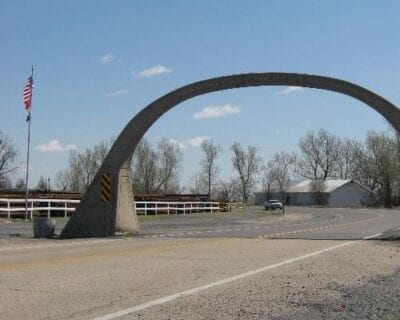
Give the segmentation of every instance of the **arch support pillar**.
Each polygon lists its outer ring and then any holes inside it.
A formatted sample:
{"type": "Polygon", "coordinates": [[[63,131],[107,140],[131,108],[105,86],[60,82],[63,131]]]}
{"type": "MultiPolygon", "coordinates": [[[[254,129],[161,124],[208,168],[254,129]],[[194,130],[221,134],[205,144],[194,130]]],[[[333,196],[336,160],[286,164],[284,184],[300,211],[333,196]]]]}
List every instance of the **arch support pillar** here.
{"type": "Polygon", "coordinates": [[[138,222],[137,215],[134,203],[134,198],[132,190],[132,183],[130,173],[130,165],[131,159],[129,159],[119,171],[118,184],[116,210],[115,232],[125,233],[130,234],[135,234],[139,233],[139,226],[138,222]]]}
{"type": "Polygon", "coordinates": [[[140,232],[135,208],[130,175],[130,157],[118,171],[112,168],[100,168],[90,187],[85,194],[81,202],[75,212],[71,217],[60,235],[60,238],[75,238],[98,237],[104,237],[113,236],[117,234],[134,235],[140,232]],[[110,178],[110,187],[111,193],[109,202],[104,202],[101,200],[102,184],[102,178],[103,174],[108,174],[110,178]]]}

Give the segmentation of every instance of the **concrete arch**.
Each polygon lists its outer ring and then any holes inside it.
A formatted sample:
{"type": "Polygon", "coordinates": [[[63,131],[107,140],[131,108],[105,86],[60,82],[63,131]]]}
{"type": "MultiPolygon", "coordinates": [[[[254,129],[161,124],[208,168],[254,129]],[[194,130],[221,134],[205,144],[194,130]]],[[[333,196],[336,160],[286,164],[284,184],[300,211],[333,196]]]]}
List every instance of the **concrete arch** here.
{"type": "Polygon", "coordinates": [[[130,164],[132,155],[138,143],[150,126],[160,118],[167,111],[184,101],[203,94],[235,88],[263,86],[295,86],[322,89],[341,93],[354,98],[366,104],[382,115],[396,130],[400,133],[400,110],[390,102],[371,91],[350,82],[338,79],[316,75],[289,73],[247,73],[214,78],[193,83],[175,90],[154,101],[138,113],[125,127],[115,142],[80,204],[75,213],[70,219],[61,234],[61,238],[84,237],[97,237],[110,236],[120,232],[135,234],[139,232],[139,228],[135,211],[133,205],[133,197],[130,179],[130,164]],[[100,202],[101,186],[101,177],[105,172],[111,177],[111,198],[109,203],[100,202]]]}

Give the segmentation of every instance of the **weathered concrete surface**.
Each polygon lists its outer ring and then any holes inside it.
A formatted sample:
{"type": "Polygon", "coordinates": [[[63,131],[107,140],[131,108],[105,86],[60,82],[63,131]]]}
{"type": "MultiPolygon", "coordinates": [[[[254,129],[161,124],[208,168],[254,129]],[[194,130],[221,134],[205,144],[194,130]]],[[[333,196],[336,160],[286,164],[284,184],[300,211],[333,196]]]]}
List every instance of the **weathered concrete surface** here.
{"type": "Polygon", "coordinates": [[[139,233],[139,228],[133,206],[128,203],[132,197],[132,191],[131,184],[125,173],[121,175],[121,170],[125,172],[129,167],[131,157],[138,143],[150,126],[169,110],[180,103],[193,97],[212,92],[236,88],[262,86],[275,86],[279,85],[307,87],[328,90],[348,95],[363,102],[381,114],[400,133],[400,110],[393,104],[371,91],[352,83],[337,79],[315,75],[288,73],[249,73],[220,77],[206,80],[187,85],[169,93],[147,106],[130,121],[118,137],[76,211],[61,234],[61,238],[112,236],[118,231],[130,233],[139,233]],[[100,202],[100,181],[102,173],[109,173],[112,180],[112,200],[107,206],[100,202]]]}
{"type": "MultiPolygon", "coordinates": [[[[1,319],[13,320],[28,319],[32,320],[49,319],[89,320],[207,284],[343,243],[339,241],[272,240],[252,239],[115,239],[65,240],[31,240],[26,245],[9,243],[20,239],[0,239],[0,309],[1,319]]],[[[321,311],[331,313],[329,319],[392,319],[388,316],[399,315],[400,305],[392,299],[400,299],[396,273],[400,264],[399,243],[364,241],[273,269],[190,295],[122,317],[114,318],[119,320],[132,319],[291,319],[327,319],[322,312],[319,317],[297,317],[298,314],[307,314],[321,311]],[[356,304],[347,306],[351,300],[364,301],[368,306],[356,304]],[[358,290],[378,282],[383,286],[372,286],[368,291],[358,290]],[[367,306],[377,317],[369,317],[365,312],[367,306]],[[341,312],[342,317],[334,317],[334,312],[341,312]]]]}

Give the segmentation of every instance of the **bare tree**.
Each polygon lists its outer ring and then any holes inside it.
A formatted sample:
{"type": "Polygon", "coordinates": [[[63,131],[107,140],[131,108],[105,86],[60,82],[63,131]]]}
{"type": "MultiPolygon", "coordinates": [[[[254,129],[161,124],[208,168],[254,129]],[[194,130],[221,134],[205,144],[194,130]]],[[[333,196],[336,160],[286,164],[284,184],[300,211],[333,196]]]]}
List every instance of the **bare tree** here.
{"type": "Polygon", "coordinates": [[[400,169],[398,160],[399,158],[398,149],[394,138],[383,133],[368,132],[366,143],[366,153],[364,162],[368,171],[369,175],[376,177],[376,181],[379,187],[378,189],[378,193],[384,202],[385,206],[390,207],[392,206],[392,194],[394,185],[399,179],[399,173],[400,169]]]}
{"type": "Polygon", "coordinates": [[[0,178],[0,188],[11,188],[12,184],[11,183],[10,177],[9,179],[8,175],[1,175],[0,178]]]}
{"type": "Polygon", "coordinates": [[[395,151],[396,149],[395,155],[396,159],[396,163],[399,164],[399,167],[397,168],[397,172],[395,181],[393,186],[394,200],[394,205],[400,205],[400,133],[391,126],[389,127],[394,137],[395,151]]]}
{"type": "Polygon", "coordinates": [[[77,191],[85,192],[95,176],[110,148],[112,140],[109,142],[103,141],[93,147],[93,149],[87,149],[82,153],[72,150],[69,156],[69,168],[59,172],[56,176],[56,186],[64,190],[77,191]]]}
{"type": "Polygon", "coordinates": [[[296,173],[303,177],[313,180],[326,180],[327,178],[332,176],[336,168],[340,150],[339,152],[340,139],[321,128],[317,133],[310,131],[303,137],[299,141],[300,155],[296,165],[296,173]]]}
{"type": "Polygon", "coordinates": [[[48,189],[48,187],[46,179],[42,176],[40,176],[37,186],[38,191],[39,190],[42,190],[43,191],[48,189]]]}
{"type": "Polygon", "coordinates": [[[144,138],[138,145],[134,153],[132,163],[133,188],[135,193],[177,193],[179,190],[179,170],[183,156],[181,151],[177,145],[163,138],[158,145],[158,151],[154,150],[148,141],[144,138]]]}
{"type": "Polygon", "coordinates": [[[239,176],[239,180],[241,188],[241,194],[243,202],[248,202],[251,192],[255,186],[257,179],[257,175],[259,174],[261,167],[261,157],[257,153],[257,148],[253,146],[248,146],[247,152],[243,150],[240,144],[236,142],[230,148],[233,153],[232,162],[234,168],[237,172],[239,176]]]}
{"type": "Polygon", "coordinates": [[[267,166],[270,178],[270,180],[277,182],[278,187],[281,192],[287,188],[290,182],[290,172],[291,168],[296,162],[296,157],[294,153],[287,153],[283,151],[278,152],[273,155],[272,159],[268,161],[267,166]]]}
{"type": "Polygon", "coordinates": [[[158,152],[159,156],[159,171],[160,181],[156,191],[162,190],[165,193],[174,193],[178,192],[179,188],[179,171],[180,167],[183,157],[182,152],[177,145],[169,141],[165,138],[162,138],[158,146],[159,150],[158,152]]]}
{"type": "Polygon", "coordinates": [[[275,176],[274,172],[270,170],[267,168],[264,172],[264,174],[261,181],[263,191],[267,193],[267,200],[270,200],[271,196],[271,192],[277,191],[279,190],[274,190],[277,188],[274,188],[275,176]]]}
{"type": "Polygon", "coordinates": [[[218,201],[231,202],[237,201],[241,199],[241,192],[240,183],[237,179],[233,179],[233,178],[226,182],[221,180],[217,183],[216,190],[216,198],[218,201]]]}
{"type": "Polygon", "coordinates": [[[352,145],[353,163],[351,175],[352,179],[353,179],[366,186],[373,191],[377,189],[378,185],[378,173],[375,168],[377,167],[370,160],[366,146],[366,143],[358,142],[352,145]]]}
{"type": "Polygon", "coordinates": [[[202,180],[210,197],[212,194],[213,180],[216,180],[219,169],[216,165],[216,160],[218,155],[222,150],[221,145],[215,145],[212,140],[207,140],[202,143],[201,147],[204,155],[204,157],[201,161],[201,171],[200,176],[202,180]]]}
{"type": "Polygon", "coordinates": [[[25,181],[26,180],[22,178],[18,178],[16,181],[15,186],[16,189],[21,190],[25,190],[26,186],[25,181]]]}
{"type": "Polygon", "coordinates": [[[333,173],[332,176],[336,178],[343,179],[354,179],[356,176],[356,165],[358,152],[362,149],[362,143],[359,141],[353,139],[353,140],[346,138],[340,141],[339,146],[339,155],[337,159],[337,164],[333,173]]]}
{"type": "Polygon", "coordinates": [[[188,188],[190,193],[196,194],[200,194],[201,192],[201,188],[199,175],[198,174],[194,174],[191,178],[190,180],[190,184],[188,188]]]}
{"type": "Polygon", "coordinates": [[[18,167],[15,163],[18,153],[13,144],[11,140],[0,130],[0,187],[10,187],[10,179],[9,174],[18,168],[18,167]]]}
{"type": "Polygon", "coordinates": [[[148,139],[143,138],[137,146],[135,151],[133,155],[132,166],[133,185],[133,189],[135,193],[145,193],[149,194],[155,192],[158,182],[158,157],[156,152],[152,148],[147,140],[148,139]]]}

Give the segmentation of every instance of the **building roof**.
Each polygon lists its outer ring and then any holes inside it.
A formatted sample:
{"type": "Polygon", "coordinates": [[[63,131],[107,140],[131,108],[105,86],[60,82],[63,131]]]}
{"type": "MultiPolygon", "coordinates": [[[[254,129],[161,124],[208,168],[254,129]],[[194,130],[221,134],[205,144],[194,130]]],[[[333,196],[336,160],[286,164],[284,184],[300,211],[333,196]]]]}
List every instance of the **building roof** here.
{"type": "MultiPolygon", "coordinates": [[[[306,180],[294,186],[290,187],[286,190],[286,192],[295,193],[307,193],[312,192],[311,186],[313,181],[311,180],[306,180]]],[[[334,180],[326,180],[324,181],[325,185],[326,188],[325,188],[324,192],[329,193],[330,193],[348,183],[352,181],[353,180],[336,179],[334,180]]]]}

